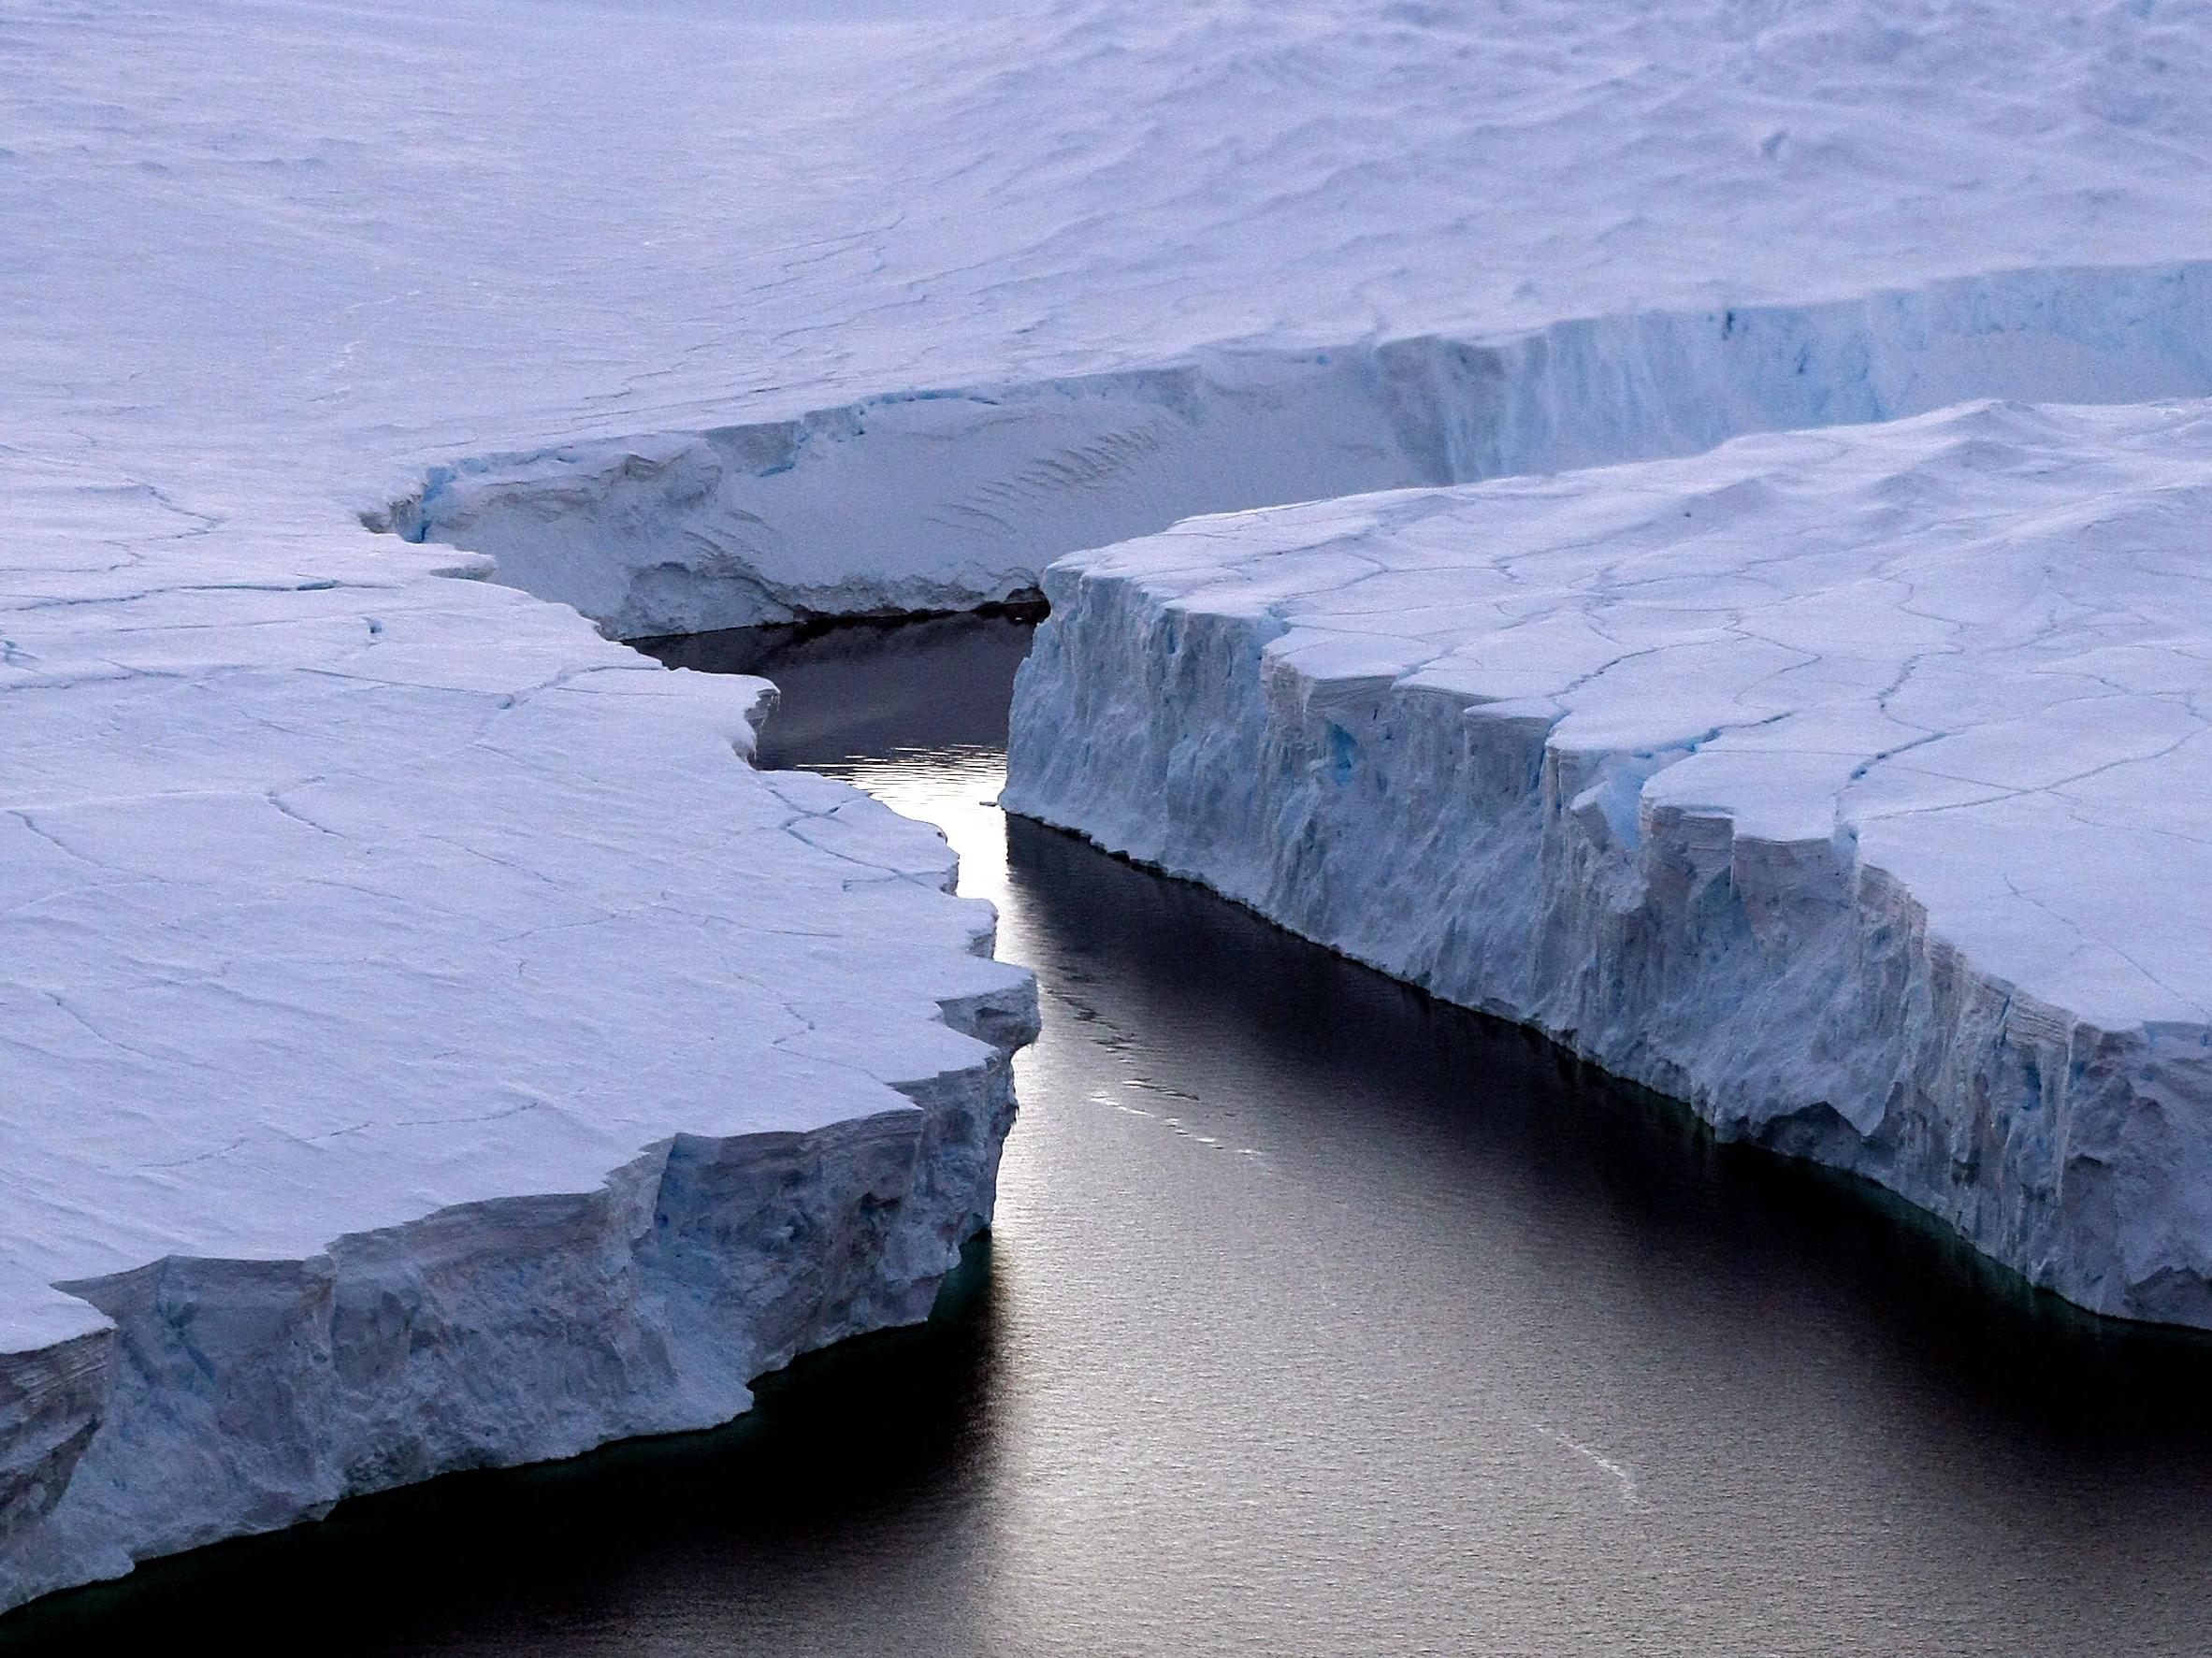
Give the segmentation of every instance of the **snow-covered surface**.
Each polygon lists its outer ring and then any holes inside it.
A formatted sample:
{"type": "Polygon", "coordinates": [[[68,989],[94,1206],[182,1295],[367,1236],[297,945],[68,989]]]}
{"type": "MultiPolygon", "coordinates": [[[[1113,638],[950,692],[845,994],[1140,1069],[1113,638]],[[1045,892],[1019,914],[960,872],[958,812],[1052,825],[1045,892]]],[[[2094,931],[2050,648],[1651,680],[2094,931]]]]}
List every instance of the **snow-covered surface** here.
{"type": "Polygon", "coordinates": [[[2102,400],[2211,392],[2201,275],[2179,296],[2161,284],[2212,254],[2212,31],[2202,5],[1663,0],[1166,5],[1155,0],[473,1],[304,6],[233,0],[20,0],[0,22],[0,305],[9,326],[5,441],[41,454],[97,454],[203,512],[331,526],[341,511],[500,554],[512,583],[576,603],[620,635],[1003,594],[1060,552],[1159,528],[1190,512],[1703,447],[1737,431],[1918,411],[1968,396],[2102,400]]]}
{"type": "Polygon", "coordinates": [[[609,393],[518,422],[497,448],[455,448],[370,516],[405,533],[496,553],[506,581],[573,603],[622,637],[788,619],[793,613],[959,606],[1028,587],[1054,555],[1151,531],[1198,512],[1698,450],[1736,433],[1887,418],[1973,397],[2112,401],[2211,392],[2212,14],[2194,5],[1653,4],[1137,5],[1061,0],[1000,15],[808,39],[805,69],[783,87],[751,77],[737,106],[765,123],[787,175],[730,157],[625,158],[654,191],[702,196],[653,253],[683,259],[649,322],[695,307],[701,345],[609,393]],[[701,234],[733,200],[778,227],[719,245],[701,234]],[[773,215],[825,170],[836,183],[793,230],[773,215]]]}
{"type": "Polygon", "coordinates": [[[2033,1278],[2102,1311],[2212,1326],[2212,408],[2184,404],[2101,411],[1980,404],[1887,425],[1741,440],[1697,458],[1217,517],[1058,563],[1046,578],[1053,610],[1018,684],[1006,804],[1233,895],[1294,930],[1462,1002],[1540,1026],[1613,1070],[1686,1099],[1726,1131],[1872,1175],[2033,1278]]]}
{"type": "MultiPolygon", "coordinates": [[[[921,1254],[878,1237],[848,1264],[877,1290],[784,1295],[757,1255],[788,1234],[840,1285],[835,1226],[719,1227],[737,1305],[779,1309],[712,1363],[686,1357],[685,1277],[629,1228],[661,1152],[765,1128],[833,1136],[924,1132],[893,1085],[960,1076],[969,1115],[1001,1110],[992,1050],[1019,1031],[1020,980],[967,954],[980,919],[940,896],[936,843],[834,791],[757,778],[736,760],[749,692],[656,671],[513,587],[576,603],[613,632],[970,599],[1027,583],[1048,555],[1206,508],[1699,449],[1742,430],[1871,419],[1979,395],[2107,400],[2207,392],[2203,265],[2212,254],[2212,36],[2202,7],[1922,4],[1193,4],[1017,0],[999,6],[581,0],[18,0],[0,14],[0,1601],[224,1531],[281,1523],[350,1488],[737,1409],[745,1364],[912,1307],[989,1184],[988,1156],[907,1159],[970,1183],[902,1207],[921,1254]],[[566,1238],[600,1238],[573,1318],[628,1320],[636,1345],[540,1323],[471,1348],[437,1331],[507,1329],[424,1263],[545,1254],[515,1200],[576,1193],[566,1238]],[[534,1369],[550,1353],[666,1351],[618,1377],[534,1369]],[[980,1045],[935,1021],[939,1002],[1013,998],[980,1045]],[[425,1372],[393,1373],[364,1355],[414,1319],[425,1372]],[[504,586],[447,576],[488,567],[410,536],[491,548],[504,586]]],[[[708,1184],[663,1172],[658,1189],[717,1215],[708,1184]]]]}
{"type": "Polygon", "coordinates": [[[2212,264],[2011,271],[1831,302],[1653,311],[1569,321],[1521,333],[1428,334],[1311,350],[1215,346],[1160,368],[876,397],[773,421],[441,463],[416,493],[368,516],[376,526],[493,554],[500,579],[574,605],[617,637],[641,638],[834,613],[967,608],[1032,591],[1054,556],[1156,531],[1188,515],[1697,452],[1736,434],[1890,420],[1983,396],[2130,402],[2148,396],[2212,394],[2212,264]]]}
{"type": "Polygon", "coordinates": [[[947,897],[952,858],[936,834],[823,779],[751,771],[748,712],[763,683],[676,673],[600,641],[578,616],[500,588],[438,579],[360,533],[299,558],[231,527],[165,546],[175,513],[118,480],[90,537],[78,477],[16,490],[18,541],[43,502],[65,518],[45,568],[13,572],[0,599],[6,793],[0,803],[0,1605],[162,1551],[316,1513],[342,1495],[456,1466],[567,1454],[618,1435],[709,1425],[745,1407],[749,1377],[837,1335],[921,1316],[959,1245],[986,1219],[1011,1103],[1005,1060],[1034,1018],[1027,975],[989,959],[989,907],[947,897]]]}

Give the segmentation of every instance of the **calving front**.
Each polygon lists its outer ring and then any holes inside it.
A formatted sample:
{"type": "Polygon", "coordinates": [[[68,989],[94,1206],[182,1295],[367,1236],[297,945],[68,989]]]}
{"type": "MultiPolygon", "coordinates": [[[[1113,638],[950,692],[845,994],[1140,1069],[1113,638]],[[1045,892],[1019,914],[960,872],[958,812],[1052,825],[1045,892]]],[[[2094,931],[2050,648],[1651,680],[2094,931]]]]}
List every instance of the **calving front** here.
{"type": "Polygon", "coordinates": [[[2200,568],[2212,421],[2202,405],[2094,411],[1988,405],[1851,432],[1744,440],[1696,459],[1217,518],[1063,562],[1046,577],[1054,611],[1018,685],[1006,804],[1236,898],[1294,930],[1460,1002],[1534,1024],[1617,1073],[1685,1099],[1725,1132],[1868,1175],[1931,1211],[2031,1280],[2108,1314],[2212,1326],[2212,598],[2200,568]]]}

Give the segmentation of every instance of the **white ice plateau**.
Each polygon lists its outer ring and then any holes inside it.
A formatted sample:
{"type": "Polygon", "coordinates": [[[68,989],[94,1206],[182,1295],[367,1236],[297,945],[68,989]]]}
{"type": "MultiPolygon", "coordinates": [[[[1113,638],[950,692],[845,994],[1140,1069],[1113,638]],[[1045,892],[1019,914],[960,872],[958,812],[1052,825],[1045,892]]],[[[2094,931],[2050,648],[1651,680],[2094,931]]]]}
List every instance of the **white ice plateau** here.
{"type": "Polygon", "coordinates": [[[2089,1305],[2207,1323],[2195,864],[2198,397],[2212,397],[2212,13],[2195,0],[1408,0],[1356,6],[1225,0],[15,0],[0,21],[0,1607],[216,1536],[287,1524],[359,1490],[730,1417],[760,1370],[838,1334],[919,1316],[959,1241],[986,1218],[1030,983],[989,958],[990,915],[949,895],[943,842],[834,785],[749,767],[760,685],[664,671],[607,640],[821,613],[966,606],[1048,583],[1063,607],[1024,686],[1015,800],[1184,870],[1396,971],[1542,1024],[1749,1134],[1873,1174],[2089,1305]],[[1208,514],[1410,485],[1480,487],[1198,525],[1044,574],[1052,559],[1208,514]]]}
{"type": "Polygon", "coordinates": [[[2191,404],[2088,411],[1983,404],[1885,425],[1739,440],[1700,457],[1210,518],[1059,563],[1046,576],[1052,608],[1018,686],[1006,804],[1238,899],[1293,930],[1459,1002],[1536,1025],[1612,1071],[1686,1100],[1728,1133],[1868,1175],[1950,1222],[1989,1254],[2095,1310],[2212,1325],[2212,578],[2202,567],[2212,512],[2212,408],[2191,404]]]}

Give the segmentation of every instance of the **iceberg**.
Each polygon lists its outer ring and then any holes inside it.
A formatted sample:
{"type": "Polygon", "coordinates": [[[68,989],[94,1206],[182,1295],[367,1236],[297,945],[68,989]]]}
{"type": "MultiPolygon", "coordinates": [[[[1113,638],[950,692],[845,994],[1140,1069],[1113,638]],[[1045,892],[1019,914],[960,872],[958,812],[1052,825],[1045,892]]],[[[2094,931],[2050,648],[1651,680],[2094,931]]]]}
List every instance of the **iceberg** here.
{"type": "Polygon", "coordinates": [[[1978,398],[2119,403],[2212,394],[2212,264],[2004,271],[1842,300],[1607,314],[1511,334],[1431,334],[1320,349],[1215,348],[1144,369],[872,396],[788,418],[463,458],[433,468],[420,487],[367,516],[373,527],[492,555],[495,579],[574,606],[616,637],[633,639],[842,615],[961,611],[1034,593],[1046,565],[1063,554],[1153,533],[1187,517],[1321,498],[1696,453],[1744,433],[1881,422],[1978,398]]]}
{"type": "Polygon", "coordinates": [[[2190,403],[2108,410],[1982,404],[1883,425],[1740,440],[1699,457],[1213,517],[1057,562],[1044,577],[1053,610],[1018,682],[1005,805],[1240,901],[1279,924],[1453,1002],[1535,1026],[1609,1070],[1686,1101],[1723,1134],[1867,1176],[1936,1216],[2027,1278],[2103,1314],[2212,1327],[2212,594],[2201,568],[2212,408],[2190,403]]]}
{"type": "MultiPolygon", "coordinates": [[[[943,843],[835,786],[752,769],[761,686],[662,671],[601,637],[990,601],[1045,580],[1063,603],[1028,691],[1018,794],[1140,848],[1169,831],[1052,772],[1035,719],[1048,672],[1068,677],[1057,742],[1171,750],[1179,835],[1254,803],[1204,758],[1260,752],[1257,621],[1174,611],[1204,649],[1107,650],[1150,600],[1046,565],[1197,515],[1354,494],[1345,534],[1394,512],[1362,493],[1558,471],[1604,535],[1620,527],[1579,469],[1692,454],[1745,434],[1888,421],[1977,398],[2104,404],[2207,395],[2211,36],[2154,6],[2106,6],[2056,26],[2037,8],[1586,5],[1327,7],[1091,0],[720,7],[460,0],[290,9],[250,0],[19,0],[0,31],[0,1608],[164,1551],[310,1517],[352,1492],[729,1417],[756,1374],[805,1347],[919,1314],[954,1247],[989,1215],[1010,1052],[1034,1019],[1027,978],[989,959],[990,916],[949,896],[943,843]]],[[[1897,1126],[2022,1095],[2028,1058],[2072,1112],[2065,1153],[1960,1134],[1893,1157],[1973,1232],[2092,1304],[2195,1317],[2176,1196],[2193,1161],[2190,991],[2162,1003],[2115,951],[2173,987],[2190,885],[2161,873],[2076,918],[2054,847],[2189,871],[2187,749],[2075,782],[1973,806],[1990,851],[1962,917],[1935,820],[1872,813],[1948,695],[1995,742],[1982,682],[1930,662],[1865,727],[1835,712],[1857,844],[1814,826],[1835,757],[1808,746],[1794,786],[1726,783],[1750,749],[1692,676],[1650,694],[1683,719],[1588,740],[1559,779],[1582,868],[1637,916],[1644,848],[1729,823],[1763,938],[1804,938],[1804,973],[1843,960],[1846,875],[1901,917],[1878,950],[1929,1006],[1894,1031],[1863,997],[1829,1001],[1935,1065],[1946,1019],[2004,1031],[1987,1079],[1917,1072],[1897,1126]],[[2045,1163],[2067,1175],[2063,1204],[2018,1185],[2045,1163]],[[2089,926],[2070,979],[2053,940],[2089,926]]],[[[2176,561],[2094,660],[2142,704],[2050,701],[2019,762],[2175,734],[2186,654],[2147,635],[2194,602],[2176,561]]],[[[2095,479],[2192,442],[2183,415],[1998,411],[2085,486],[2020,475],[2018,497],[2100,537],[2095,479]]],[[[1771,988],[1755,1051],[1801,1111],[1760,1132],[1847,1147],[1869,1100],[1775,1045],[1816,992],[1771,988]]],[[[1549,714],[1485,723],[1537,848],[1549,714]]],[[[1310,683],[1400,697],[1391,649],[1320,627],[1310,683]]],[[[1698,1052],[1663,1025],[1624,1067],[1698,1092],[1698,1052]]],[[[1575,1040],[1612,1053],[1634,1006],[1591,983],[1575,1040]]],[[[1585,660],[1563,599],[1532,685],[1585,660]]],[[[1405,786],[1344,716],[1346,778],[1405,786]]],[[[2058,542],[2047,571],[2004,566],[2067,627],[2058,542]]],[[[1876,454],[1852,433],[1744,454],[1876,454]]],[[[1762,1112],[1743,1078],[1703,1095],[1717,1115],[1762,1112]]],[[[1387,906],[1344,944],[1389,955],[1387,906]]],[[[1461,905],[1422,887],[1411,933],[1461,905]]],[[[1432,644],[1451,606],[1401,619],[1432,644]]],[[[1489,929],[1535,914],[1509,887],[1489,929]]],[[[1655,943],[1647,966],[1707,981],[1655,943]]]]}
{"type": "Polygon", "coordinates": [[[189,590],[92,579],[108,599],[0,602],[10,655],[0,672],[10,767],[0,806],[0,902],[9,945],[1,988],[0,1608],[190,1545],[320,1515],[340,1498],[456,1468],[568,1455],[619,1435],[708,1427],[746,1408],[748,1379],[839,1336],[922,1318],[962,1244],[989,1221],[1000,1146],[1014,1114],[1008,1058],[1036,1024],[1030,975],[990,958],[990,907],[950,896],[954,859],[941,837],[832,781],[748,765],[767,684],[667,670],[600,640],[574,613],[390,565],[354,584],[224,584],[210,555],[189,590]]]}

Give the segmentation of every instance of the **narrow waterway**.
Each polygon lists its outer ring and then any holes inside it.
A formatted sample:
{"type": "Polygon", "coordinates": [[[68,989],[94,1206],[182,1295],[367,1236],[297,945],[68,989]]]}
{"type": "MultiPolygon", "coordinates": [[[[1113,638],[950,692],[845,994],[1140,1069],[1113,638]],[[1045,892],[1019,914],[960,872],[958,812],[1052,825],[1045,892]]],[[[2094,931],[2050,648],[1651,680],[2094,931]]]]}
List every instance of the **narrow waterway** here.
{"type": "Polygon", "coordinates": [[[212,1550],[34,1612],[7,1632],[24,1642],[205,1638],[328,1652],[514,1654],[1603,1654],[2203,1653],[2212,1571],[2212,1341],[2093,1322],[2035,1295],[1864,1188],[1713,1143],[1680,1110],[1578,1072],[1551,1048],[1333,958],[1218,900],[997,813],[1008,687],[1028,630],[1001,617],[675,642],[666,660],[772,674],[785,688],[762,761],[831,771],[945,829],[962,858],[962,887],[1000,905],[1000,952],[1038,971],[1047,1031],[1018,1068],[1023,1113],[1007,1148],[995,1235],[971,1253],[930,1325],[804,1361],[765,1385],[757,1413],[726,1432],[615,1449],[557,1468],[452,1478],[343,1507],[324,1526],[212,1550]]]}

